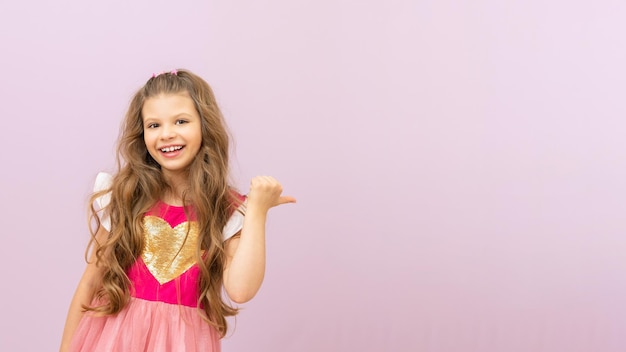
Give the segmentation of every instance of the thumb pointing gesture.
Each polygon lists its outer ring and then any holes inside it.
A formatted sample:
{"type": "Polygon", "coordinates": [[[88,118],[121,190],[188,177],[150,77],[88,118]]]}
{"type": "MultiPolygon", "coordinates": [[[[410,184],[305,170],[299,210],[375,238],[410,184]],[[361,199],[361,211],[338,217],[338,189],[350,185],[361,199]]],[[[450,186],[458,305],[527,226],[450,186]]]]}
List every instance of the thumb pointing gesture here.
{"type": "Polygon", "coordinates": [[[256,176],[251,180],[250,187],[250,191],[248,195],[248,207],[259,207],[266,210],[266,211],[273,207],[288,203],[295,203],[296,199],[291,196],[282,196],[282,186],[276,179],[270,176],[256,176]]]}

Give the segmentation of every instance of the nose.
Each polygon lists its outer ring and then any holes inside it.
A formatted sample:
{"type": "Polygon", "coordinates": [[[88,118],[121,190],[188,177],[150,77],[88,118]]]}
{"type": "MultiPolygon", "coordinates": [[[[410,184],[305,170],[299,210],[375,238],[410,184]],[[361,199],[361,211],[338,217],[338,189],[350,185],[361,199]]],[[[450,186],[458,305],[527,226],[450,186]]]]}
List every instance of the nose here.
{"type": "Polygon", "coordinates": [[[164,125],[161,130],[160,138],[163,140],[167,140],[172,139],[176,136],[176,132],[175,131],[174,126],[172,126],[164,125]]]}

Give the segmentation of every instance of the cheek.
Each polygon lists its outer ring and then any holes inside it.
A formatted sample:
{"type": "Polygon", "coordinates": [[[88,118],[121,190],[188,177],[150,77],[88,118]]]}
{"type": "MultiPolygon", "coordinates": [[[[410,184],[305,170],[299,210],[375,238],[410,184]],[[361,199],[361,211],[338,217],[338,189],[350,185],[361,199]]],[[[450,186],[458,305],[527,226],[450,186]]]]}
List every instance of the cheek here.
{"type": "Polygon", "coordinates": [[[198,153],[201,148],[202,144],[202,140],[201,137],[199,137],[195,140],[194,147],[195,153],[198,153]]]}
{"type": "Polygon", "coordinates": [[[194,129],[192,138],[199,149],[199,146],[202,145],[202,133],[200,129],[194,129]]]}
{"type": "Polygon", "coordinates": [[[154,139],[155,139],[153,135],[155,133],[152,133],[149,131],[145,132],[144,131],[143,138],[144,142],[146,145],[146,146],[150,147],[151,144],[154,144],[154,139]]]}
{"type": "Polygon", "coordinates": [[[197,156],[201,148],[202,144],[202,137],[201,133],[197,133],[197,134],[195,137],[195,138],[194,154],[197,156]]]}
{"type": "Polygon", "coordinates": [[[149,134],[144,134],[143,141],[146,147],[146,148],[150,154],[153,154],[155,146],[155,141],[153,137],[149,134]]]}

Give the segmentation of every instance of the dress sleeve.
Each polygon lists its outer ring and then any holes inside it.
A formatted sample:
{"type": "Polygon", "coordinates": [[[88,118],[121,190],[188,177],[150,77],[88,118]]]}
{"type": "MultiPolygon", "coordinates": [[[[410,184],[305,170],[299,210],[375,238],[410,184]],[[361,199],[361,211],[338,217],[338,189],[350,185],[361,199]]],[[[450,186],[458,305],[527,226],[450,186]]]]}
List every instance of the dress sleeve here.
{"type": "MultiPolygon", "coordinates": [[[[106,208],[110,202],[111,196],[110,192],[97,198],[95,201],[97,208],[97,214],[103,227],[108,231],[112,230],[111,229],[110,217],[106,208]]],[[[93,192],[99,192],[107,189],[111,186],[113,178],[111,174],[100,172],[97,176],[94,185],[93,192]]]]}
{"type": "Polygon", "coordinates": [[[223,230],[224,242],[236,234],[242,229],[243,225],[246,204],[247,200],[235,210],[229,219],[223,230]]]}

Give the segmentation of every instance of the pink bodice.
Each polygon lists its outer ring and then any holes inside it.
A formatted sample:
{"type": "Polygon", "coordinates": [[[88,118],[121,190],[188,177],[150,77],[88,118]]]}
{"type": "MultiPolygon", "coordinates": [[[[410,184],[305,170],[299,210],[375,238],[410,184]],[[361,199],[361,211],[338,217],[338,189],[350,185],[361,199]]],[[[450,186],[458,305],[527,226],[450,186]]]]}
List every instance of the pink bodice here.
{"type": "MultiPolygon", "coordinates": [[[[188,221],[183,207],[171,206],[160,202],[151,211],[147,213],[144,219],[144,230],[145,248],[141,255],[131,267],[127,273],[131,282],[131,296],[141,299],[194,307],[198,306],[198,283],[200,271],[195,256],[198,238],[197,225],[195,221],[188,221]]],[[[193,220],[193,214],[189,215],[193,220]]]]}

